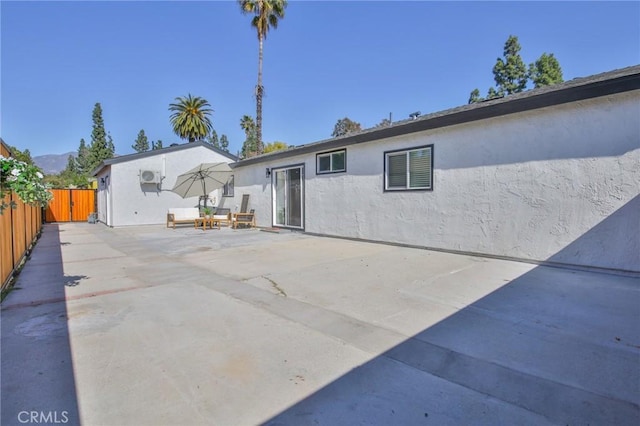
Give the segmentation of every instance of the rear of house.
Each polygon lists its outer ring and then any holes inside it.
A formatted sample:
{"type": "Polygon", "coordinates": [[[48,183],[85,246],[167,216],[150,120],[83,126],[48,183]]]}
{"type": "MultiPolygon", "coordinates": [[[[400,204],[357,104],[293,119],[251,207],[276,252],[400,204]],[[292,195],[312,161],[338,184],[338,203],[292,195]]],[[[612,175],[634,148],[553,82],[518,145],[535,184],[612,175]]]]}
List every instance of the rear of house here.
{"type": "Polygon", "coordinates": [[[250,194],[250,207],[256,210],[259,226],[292,228],[316,234],[395,243],[456,252],[475,253],[499,257],[640,272],[640,167],[640,66],[627,68],[478,104],[465,106],[340,138],[333,139],[241,161],[235,164],[235,197],[226,202],[236,209],[243,194],[250,194]]]}

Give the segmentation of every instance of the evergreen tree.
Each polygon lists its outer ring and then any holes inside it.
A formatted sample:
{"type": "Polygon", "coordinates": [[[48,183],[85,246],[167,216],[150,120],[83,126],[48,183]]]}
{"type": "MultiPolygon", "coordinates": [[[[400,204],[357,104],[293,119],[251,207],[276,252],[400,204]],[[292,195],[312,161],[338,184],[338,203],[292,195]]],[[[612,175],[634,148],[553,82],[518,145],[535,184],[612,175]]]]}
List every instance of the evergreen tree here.
{"type": "MultiPolygon", "coordinates": [[[[541,57],[527,68],[520,55],[521,48],[517,36],[510,36],[503,47],[504,58],[498,58],[493,70],[496,87],[491,87],[488,92],[486,99],[488,100],[499,97],[521,92],[525,90],[529,79],[533,81],[535,88],[547,85],[559,83],[563,81],[562,72],[560,65],[556,58],[551,54],[543,53],[541,57]]],[[[469,104],[485,100],[485,98],[480,97],[480,91],[476,88],[471,93],[469,97],[469,104]]]]}
{"type": "Polygon", "coordinates": [[[65,172],[69,173],[78,174],[78,165],[76,160],[74,156],[73,155],[69,155],[67,165],[64,171],[65,172]]]}
{"type": "Polygon", "coordinates": [[[362,131],[361,124],[357,122],[353,121],[347,117],[343,118],[344,119],[339,119],[335,125],[331,137],[337,137],[344,136],[352,133],[356,133],[362,131]]]}
{"type": "Polygon", "coordinates": [[[142,128],[139,132],[137,137],[132,146],[133,149],[137,152],[145,152],[149,150],[149,144],[148,139],[143,129],[142,128]]]}
{"type": "Polygon", "coordinates": [[[558,61],[553,54],[543,53],[537,61],[529,65],[529,76],[534,84],[535,89],[543,86],[557,84],[563,82],[563,77],[562,70],[558,61]]]}
{"type": "Polygon", "coordinates": [[[527,68],[519,53],[521,48],[517,37],[511,35],[505,43],[503,53],[505,59],[498,58],[496,63],[493,69],[494,77],[497,87],[497,91],[499,95],[508,95],[521,92],[526,88],[528,77],[527,68]]]}
{"type": "Polygon", "coordinates": [[[217,148],[220,148],[220,145],[218,137],[216,130],[212,128],[210,133],[206,136],[205,141],[210,144],[217,148]]]}
{"type": "Polygon", "coordinates": [[[88,169],[84,172],[89,172],[92,170],[104,160],[113,157],[114,151],[114,146],[111,136],[106,134],[102,114],[102,109],[100,103],[96,103],[92,112],[93,128],[91,138],[91,144],[89,148],[89,160],[88,169]]]}
{"type": "Polygon", "coordinates": [[[390,119],[388,118],[384,118],[375,126],[378,127],[388,127],[392,125],[392,123],[390,119]]]}
{"type": "Polygon", "coordinates": [[[85,141],[82,137],[78,150],[78,155],[76,160],[78,167],[78,172],[81,174],[87,174],[90,170],[90,160],[89,156],[90,156],[89,150],[86,145],[85,141]]]}
{"type": "Polygon", "coordinates": [[[107,139],[107,151],[109,155],[107,158],[111,158],[114,156],[115,152],[115,147],[113,141],[113,139],[110,133],[111,132],[108,132],[107,139]]]}
{"type": "Polygon", "coordinates": [[[480,102],[484,100],[485,99],[480,96],[480,92],[478,88],[475,88],[470,94],[470,96],[468,102],[470,104],[480,102]]]}
{"type": "Polygon", "coordinates": [[[157,142],[153,142],[152,140],[152,149],[154,150],[161,149],[163,148],[163,144],[162,140],[158,140],[157,142]]]}
{"type": "Polygon", "coordinates": [[[220,140],[220,147],[223,151],[228,152],[229,152],[229,142],[227,136],[224,134],[222,134],[220,140]]]}

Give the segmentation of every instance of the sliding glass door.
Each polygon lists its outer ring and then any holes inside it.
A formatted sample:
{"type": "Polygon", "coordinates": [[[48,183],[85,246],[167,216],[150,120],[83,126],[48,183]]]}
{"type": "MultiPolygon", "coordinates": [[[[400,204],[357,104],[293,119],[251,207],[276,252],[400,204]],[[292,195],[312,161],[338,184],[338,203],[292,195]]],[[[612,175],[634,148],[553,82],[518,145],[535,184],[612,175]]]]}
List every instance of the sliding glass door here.
{"type": "Polygon", "coordinates": [[[273,182],[273,210],[274,226],[279,226],[303,229],[304,225],[304,187],[303,183],[304,177],[304,165],[279,169],[272,170],[273,182]]]}

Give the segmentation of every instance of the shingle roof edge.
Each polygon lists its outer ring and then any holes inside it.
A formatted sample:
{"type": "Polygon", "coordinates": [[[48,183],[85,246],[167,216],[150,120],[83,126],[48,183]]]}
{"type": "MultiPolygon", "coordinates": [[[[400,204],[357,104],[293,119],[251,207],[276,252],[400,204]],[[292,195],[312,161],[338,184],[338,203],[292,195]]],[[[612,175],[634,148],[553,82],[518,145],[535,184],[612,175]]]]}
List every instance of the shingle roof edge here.
{"type": "Polygon", "coordinates": [[[233,161],[237,161],[238,157],[215,147],[208,143],[201,141],[197,141],[195,142],[191,142],[154,150],[120,156],[105,160],[98,165],[91,173],[92,177],[96,175],[104,168],[113,164],[139,159],[161,154],[173,152],[200,146],[204,147],[227,157],[233,161]]]}
{"type": "Polygon", "coordinates": [[[572,80],[555,85],[534,89],[500,98],[473,104],[465,105],[425,115],[416,119],[403,120],[388,127],[366,129],[356,134],[324,140],[243,160],[231,164],[232,168],[245,166],[313,152],[318,152],[355,144],[370,142],[376,140],[470,122],[572,102],[640,89],[640,64],[621,69],[572,80]]]}

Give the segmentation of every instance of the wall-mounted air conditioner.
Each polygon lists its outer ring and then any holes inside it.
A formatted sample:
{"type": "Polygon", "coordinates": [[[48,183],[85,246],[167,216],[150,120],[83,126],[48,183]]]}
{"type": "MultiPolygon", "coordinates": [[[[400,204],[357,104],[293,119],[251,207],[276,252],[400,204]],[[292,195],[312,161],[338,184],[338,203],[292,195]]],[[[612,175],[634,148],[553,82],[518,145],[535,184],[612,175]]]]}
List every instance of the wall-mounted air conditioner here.
{"type": "Polygon", "coordinates": [[[140,183],[145,184],[149,184],[151,183],[156,184],[161,182],[161,175],[159,171],[147,170],[140,170],[140,183]]]}

